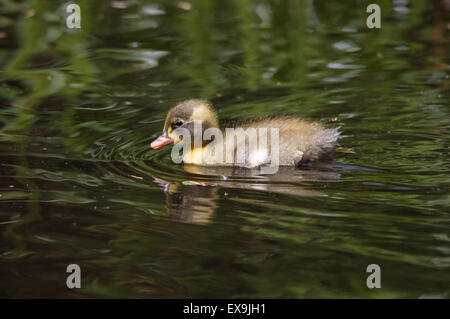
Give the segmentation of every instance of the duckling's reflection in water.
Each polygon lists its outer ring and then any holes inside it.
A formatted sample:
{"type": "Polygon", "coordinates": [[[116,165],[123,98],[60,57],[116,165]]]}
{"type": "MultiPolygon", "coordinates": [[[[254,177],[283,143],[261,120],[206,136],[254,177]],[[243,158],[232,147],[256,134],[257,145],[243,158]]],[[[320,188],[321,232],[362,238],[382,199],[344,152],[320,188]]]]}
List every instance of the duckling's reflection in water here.
{"type": "Polygon", "coordinates": [[[314,190],[310,190],[297,184],[307,181],[339,181],[340,177],[339,173],[328,170],[320,169],[301,169],[293,167],[280,167],[277,174],[269,175],[259,175],[259,170],[234,167],[214,167],[191,165],[184,165],[185,171],[192,175],[192,180],[181,182],[175,182],[163,180],[154,177],[154,181],[159,184],[166,194],[167,198],[167,206],[169,215],[184,222],[199,224],[207,224],[212,221],[212,217],[217,206],[217,200],[219,197],[219,189],[226,188],[252,190],[296,196],[326,196],[325,193],[314,190]]]}
{"type": "Polygon", "coordinates": [[[173,217],[181,221],[196,224],[206,224],[210,223],[213,214],[216,207],[217,194],[219,187],[212,185],[202,183],[202,184],[193,181],[183,182],[171,182],[155,178],[154,177],[155,182],[159,184],[166,193],[168,214],[173,217]]]}

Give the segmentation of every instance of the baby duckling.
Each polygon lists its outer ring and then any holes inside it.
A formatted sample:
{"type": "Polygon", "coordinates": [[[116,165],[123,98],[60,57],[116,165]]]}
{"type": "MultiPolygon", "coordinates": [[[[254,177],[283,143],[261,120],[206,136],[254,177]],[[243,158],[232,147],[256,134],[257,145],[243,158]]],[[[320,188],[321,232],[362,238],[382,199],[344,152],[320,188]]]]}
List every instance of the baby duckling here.
{"type": "MultiPolygon", "coordinates": [[[[247,146],[252,144],[249,139],[245,139],[245,160],[239,162],[236,154],[239,143],[235,143],[235,137],[227,139],[228,130],[222,130],[223,139],[215,136],[208,140],[203,139],[200,144],[191,143],[189,148],[183,154],[183,162],[187,164],[206,165],[239,166],[252,168],[267,164],[270,160],[270,156],[273,145],[271,141],[277,137],[270,129],[278,129],[278,166],[296,166],[325,157],[332,152],[340,133],[336,128],[330,129],[324,128],[321,124],[304,120],[296,117],[280,116],[253,120],[233,126],[236,129],[241,128],[245,130],[253,127],[258,132],[262,129],[267,129],[267,148],[258,145],[259,149],[251,149],[247,146]],[[231,161],[226,161],[225,156],[226,151],[223,151],[223,160],[218,161],[210,160],[217,153],[217,146],[232,149],[234,156],[231,161]]],[[[192,99],[179,103],[168,112],[164,125],[163,134],[151,143],[152,149],[158,149],[164,146],[182,141],[176,129],[181,128],[187,129],[193,138],[195,122],[201,121],[201,135],[209,128],[219,128],[217,116],[211,105],[203,100],[192,99]]]]}

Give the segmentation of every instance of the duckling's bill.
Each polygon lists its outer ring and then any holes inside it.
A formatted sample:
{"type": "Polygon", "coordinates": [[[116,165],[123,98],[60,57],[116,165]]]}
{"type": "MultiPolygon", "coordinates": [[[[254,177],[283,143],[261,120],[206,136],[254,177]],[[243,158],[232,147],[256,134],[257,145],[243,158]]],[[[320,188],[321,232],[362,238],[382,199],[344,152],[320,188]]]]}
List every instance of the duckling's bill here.
{"type": "Polygon", "coordinates": [[[174,140],[168,136],[167,132],[164,132],[164,133],[151,143],[150,146],[154,149],[158,149],[164,146],[175,143],[174,142],[174,140]]]}

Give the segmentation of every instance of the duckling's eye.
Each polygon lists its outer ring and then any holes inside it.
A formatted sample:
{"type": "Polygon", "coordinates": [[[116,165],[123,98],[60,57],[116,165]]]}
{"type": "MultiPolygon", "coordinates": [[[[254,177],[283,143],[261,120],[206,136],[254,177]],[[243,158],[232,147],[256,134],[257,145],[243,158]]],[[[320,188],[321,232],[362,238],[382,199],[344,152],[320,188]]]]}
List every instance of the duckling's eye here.
{"type": "Polygon", "coordinates": [[[179,127],[183,125],[183,122],[181,121],[177,121],[173,124],[175,124],[175,126],[179,127]]]}

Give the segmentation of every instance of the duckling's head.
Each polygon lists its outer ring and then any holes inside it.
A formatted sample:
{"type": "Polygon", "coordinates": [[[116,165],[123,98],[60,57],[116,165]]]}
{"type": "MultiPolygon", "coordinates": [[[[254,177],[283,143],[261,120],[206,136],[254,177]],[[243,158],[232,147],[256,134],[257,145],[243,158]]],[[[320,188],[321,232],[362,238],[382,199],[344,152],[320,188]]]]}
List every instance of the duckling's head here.
{"type": "Polygon", "coordinates": [[[158,149],[166,145],[179,142],[181,138],[174,131],[178,128],[184,128],[190,131],[191,137],[194,138],[194,121],[201,121],[202,127],[202,137],[205,130],[211,127],[218,127],[217,116],[209,103],[202,100],[192,99],[180,103],[171,108],[166,117],[162,135],[151,143],[151,147],[154,149],[158,149]]]}

